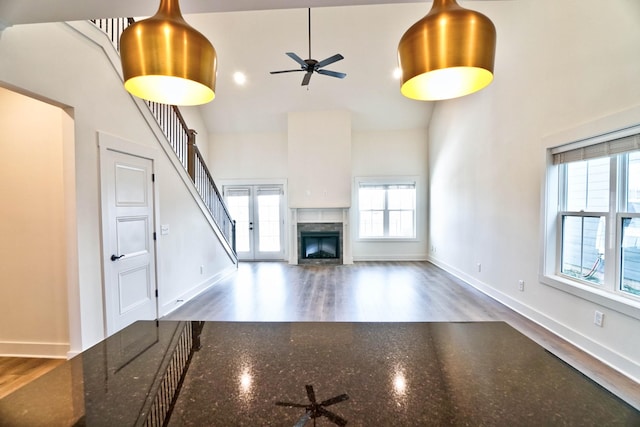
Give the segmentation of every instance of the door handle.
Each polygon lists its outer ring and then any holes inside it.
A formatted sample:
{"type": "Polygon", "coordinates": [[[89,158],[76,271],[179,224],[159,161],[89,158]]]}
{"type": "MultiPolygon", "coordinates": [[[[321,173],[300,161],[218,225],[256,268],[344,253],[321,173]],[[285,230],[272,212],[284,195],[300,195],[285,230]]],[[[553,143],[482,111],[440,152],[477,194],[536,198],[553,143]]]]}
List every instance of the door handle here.
{"type": "Polygon", "coordinates": [[[113,261],[116,261],[120,259],[126,255],[123,254],[118,256],[114,254],[113,255],[112,254],[110,258],[112,262],[113,261]]]}

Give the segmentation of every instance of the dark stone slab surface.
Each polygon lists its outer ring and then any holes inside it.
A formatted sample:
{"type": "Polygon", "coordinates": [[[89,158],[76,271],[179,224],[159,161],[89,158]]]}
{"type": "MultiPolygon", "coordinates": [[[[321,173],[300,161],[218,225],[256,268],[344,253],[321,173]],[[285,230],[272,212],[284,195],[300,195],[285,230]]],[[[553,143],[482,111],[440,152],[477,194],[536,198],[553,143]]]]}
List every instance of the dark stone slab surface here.
{"type": "MultiPolygon", "coordinates": [[[[264,323],[205,322],[201,334],[201,348],[194,353],[167,425],[172,426],[293,426],[307,419],[305,426],[333,426],[346,424],[350,426],[524,426],[557,425],[594,426],[640,426],[640,413],[503,322],[447,323],[329,323],[300,322],[264,323]]],[[[185,322],[138,322],[0,401],[0,426],[62,425],[139,425],[168,359],[167,355],[185,322]]]]}
{"type": "MultiPolygon", "coordinates": [[[[275,402],[309,403],[305,385],[312,385],[318,402],[346,393],[349,399],[325,408],[355,426],[419,426],[468,425],[512,426],[569,425],[583,426],[640,425],[640,414],[632,408],[503,322],[472,323],[206,323],[203,330],[203,349],[195,355],[170,422],[172,426],[231,425],[244,426],[292,426],[304,415],[305,409],[276,406],[275,402]]],[[[318,426],[336,425],[324,416],[316,419],[318,426]]]]}

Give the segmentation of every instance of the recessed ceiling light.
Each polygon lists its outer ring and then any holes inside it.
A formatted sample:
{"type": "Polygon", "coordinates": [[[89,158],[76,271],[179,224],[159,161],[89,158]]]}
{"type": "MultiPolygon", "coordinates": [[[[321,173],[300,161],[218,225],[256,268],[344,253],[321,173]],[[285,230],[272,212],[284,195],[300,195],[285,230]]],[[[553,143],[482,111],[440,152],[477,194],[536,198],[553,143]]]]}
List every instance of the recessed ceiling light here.
{"type": "Polygon", "coordinates": [[[393,78],[397,80],[401,79],[402,75],[402,71],[400,67],[396,67],[393,71],[393,78]]]}
{"type": "Polygon", "coordinates": [[[239,71],[233,74],[233,78],[236,84],[241,85],[241,86],[245,84],[247,80],[247,78],[245,74],[239,71]]]}

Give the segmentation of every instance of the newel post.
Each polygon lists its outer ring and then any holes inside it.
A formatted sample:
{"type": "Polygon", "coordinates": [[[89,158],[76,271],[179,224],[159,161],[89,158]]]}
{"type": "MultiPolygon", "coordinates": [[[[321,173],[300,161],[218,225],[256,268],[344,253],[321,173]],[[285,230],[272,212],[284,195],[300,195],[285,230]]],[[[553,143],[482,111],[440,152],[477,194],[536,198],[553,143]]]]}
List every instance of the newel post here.
{"type": "Polygon", "coordinates": [[[189,175],[194,183],[196,182],[196,136],[197,132],[193,129],[188,129],[187,156],[187,170],[189,175]]]}

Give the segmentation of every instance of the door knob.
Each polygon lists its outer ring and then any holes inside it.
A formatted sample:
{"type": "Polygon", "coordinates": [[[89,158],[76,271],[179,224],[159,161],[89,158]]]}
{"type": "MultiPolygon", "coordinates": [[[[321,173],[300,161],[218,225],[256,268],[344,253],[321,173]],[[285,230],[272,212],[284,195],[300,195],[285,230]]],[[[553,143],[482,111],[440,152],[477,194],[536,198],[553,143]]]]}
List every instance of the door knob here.
{"type": "Polygon", "coordinates": [[[113,254],[113,256],[112,254],[110,258],[112,262],[113,261],[116,261],[125,256],[124,254],[122,255],[116,256],[118,255],[113,254]]]}

